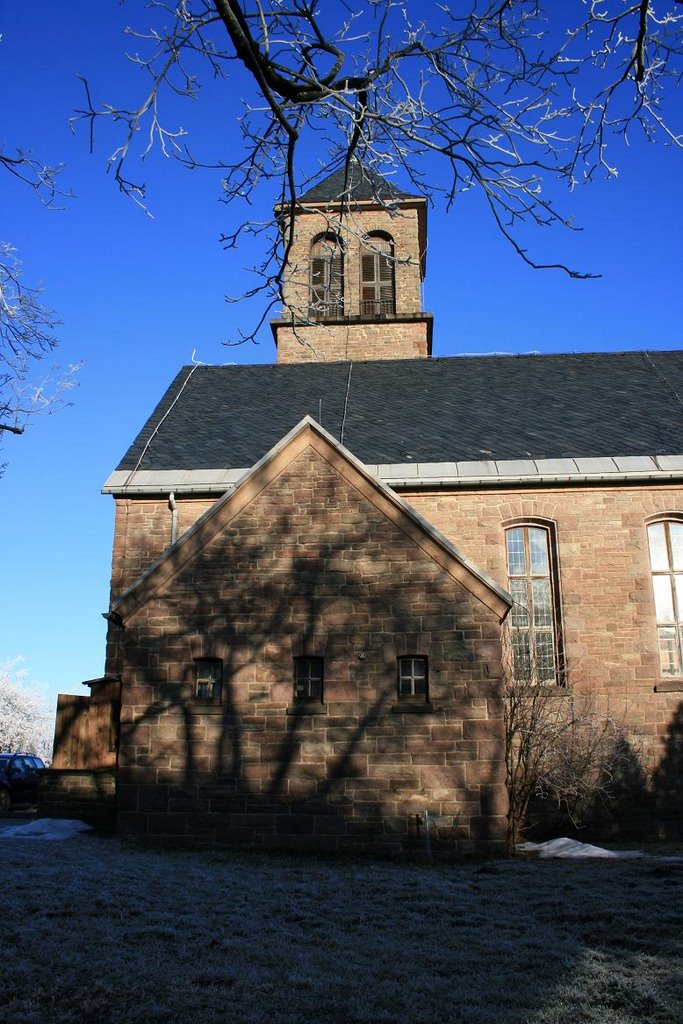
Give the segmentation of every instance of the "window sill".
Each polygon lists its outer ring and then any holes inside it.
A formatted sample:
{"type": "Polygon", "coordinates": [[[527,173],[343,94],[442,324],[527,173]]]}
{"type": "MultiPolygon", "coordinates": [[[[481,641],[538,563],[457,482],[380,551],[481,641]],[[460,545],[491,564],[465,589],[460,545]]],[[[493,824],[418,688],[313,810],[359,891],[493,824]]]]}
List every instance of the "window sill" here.
{"type": "Polygon", "coordinates": [[[327,704],[316,701],[309,701],[301,700],[289,705],[286,710],[287,716],[312,715],[326,715],[328,712],[327,704]]]}
{"type": "Polygon", "coordinates": [[[658,693],[670,693],[683,692],[683,677],[680,678],[663,681],[654,686],[654,691],[658,693]]]}
{"type": "Polygon", "coordinates": [[[416,703],[405,702],[392,705],[391,710],[393,714],[428,714],[434,712],[434,707],[430,702],[416,703]]]}
{"type": "Polygon", "coordinates": [[[524,696],[526,693],[531,697],[538,695],[550,697],[567,697],[571,692],[568,686],[564,682],[544,683],[539,683],[515,681],[510,684],[510,691],[518,695],[524,696]]]}
{"type": "Polygon", "coordinates": [[[223,713],[223,706],[221,702],[209,700],[195,699],[194,703],[187,708],[191,715],[219,715],[223,713]]]}

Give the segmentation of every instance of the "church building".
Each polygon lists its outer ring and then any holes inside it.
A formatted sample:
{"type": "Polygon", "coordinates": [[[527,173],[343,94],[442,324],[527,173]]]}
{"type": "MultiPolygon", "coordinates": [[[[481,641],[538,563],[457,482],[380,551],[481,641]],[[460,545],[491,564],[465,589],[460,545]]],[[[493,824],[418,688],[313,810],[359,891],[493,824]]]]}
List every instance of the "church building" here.
{"type": "MultiPolygon", "coordinates": [[[[680,756],[683,716],[683,351],[432,358],[433,320],[421,307],[427,248],[427,204],[356,164],[329,176],[299,199],[288,255],[282,319],[272,322],[277,364],[183,366],[106,485],[116,510],[105,677],[90,682],[89,741],[83,742],[83,705],[60,698],[55,765],[64,775],[109,772],[118,831],[199,843],[402,855],[426,844],[448,855],[503,851],[506,837],[505,688],[513,678],[544,689],[552,701],[590,692],[623,723],[659,832],[670,831],[681,808],[680,756]]],[[[278,211],[284,233],[290,229],[286,211],[278,211]]]]}

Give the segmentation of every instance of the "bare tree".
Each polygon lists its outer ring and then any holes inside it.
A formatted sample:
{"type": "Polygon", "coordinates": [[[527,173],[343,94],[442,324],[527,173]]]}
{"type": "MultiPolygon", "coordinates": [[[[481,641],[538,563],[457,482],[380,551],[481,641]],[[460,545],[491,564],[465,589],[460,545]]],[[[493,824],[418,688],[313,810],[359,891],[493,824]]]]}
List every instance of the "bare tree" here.
{"type": "MultiPolygon", "coordinates": [[[[39,413],[53,412],[64,403],[64,393],[75,385],[74,376],[77,367],[71,367],[65,372],[52,367],[38,377],[33,372],[36,363],[47,358],[57,345],[55,331],[58,321],[54,313],[40,302],[40,288],[25,284],[21,262],[12,244],[0,240],[0,438],[3,433],[22,434],[29,418],[39,413]]],[[[33,190],[40,202],[47,206],[53,205],[60,192],[57,179],[63,167],[45,165],[28,152],[17,150],[13,155],[0,150],[0,168],[33,190]]]]}
{"type": "MultiPolygon", "coordinates": [[[[618,173],[607,144],[613,136],[626,143],[637,129],[649,140],[682,147],[681,127],[667,119],[667,104],[683,67],[683,13],[680,0],[580,0],[555,5],[536,0],[473,0],[468,4],[431,4],[416,0],[368,0],[364,5],[298,0],[159,0],[151,5],[152,27],[128,29],[138,49],[130,58],[145,72],[149,86],[140,103],[127,107],[94,104],[86,81],[86,107],[77,115],[88,122],[92,139],[96,120],[108,117],[125,129],[109,161],[120,190],[145,205],[145,186],[130,176],[130,158],[147,156],[154,147],[192,168],[211,167],[224,171],[223,194],[226,203],[250,202],[265,181],[275,185],[284,225],[284,257],[291,245],[297,201],[320,169],[350,168],[354,156],[386,175],[400,172],[419,193],[452,205],[460,193],[476,189],[505,238],[531,267],[556,267],[575,277],[590,277],[561,263],[537,262],[526,251],[519,231],[524,226],[572,225],[570,217],[556,208],[544,187],[554,180],[571,187],[600,173],[618,173]],[[227,81],[226,100],[238,89],[244,107],[238,119],[239,145],[226,140],[217,154],[196,154],[186,133],[164,106],[171,99],[196,99],[204,77],[227,81]]],[[[231,248],[244,232],[272,231],[253,295],[261,290],[271,295],[271,305],[282,298],[282,240],[276,225],[246,220],[222,239],[231,248]]]]}

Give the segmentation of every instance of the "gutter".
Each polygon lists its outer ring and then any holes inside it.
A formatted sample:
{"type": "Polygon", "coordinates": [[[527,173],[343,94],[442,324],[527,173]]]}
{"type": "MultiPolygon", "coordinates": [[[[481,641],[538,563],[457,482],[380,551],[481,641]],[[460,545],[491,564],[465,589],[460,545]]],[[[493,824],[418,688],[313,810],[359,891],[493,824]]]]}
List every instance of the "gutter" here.
{"type": "MultiPolygon", "coordinates": [[[[648,471],[618,471],[546,473],[508,473],[502,472],[429,475],[430,464],[414,465],[415,475],[403,473],[392,474],[393,466],[365,466],[366,471],[391,488],[401,491],[483,489],[522,487],[611,485],[671,484],[683,481],[683,459],[681,459],[681,469],[652,469],[648,471]]],[[[172,483],[173,474],[167,471],[159,472],[157,480],[153,471],[140,472],[140,482],[135,481],[136,474],[113,473],[102,488],[102,493],[121,497],[168,496],[169,506],[173,512],[176,497],[192,495],[217,496],[232,492],[248,469],[226,471],[184,471],[177,474],[172,483]]]]}
{"type": "Polygon", "coordinates": [[[596,484],[621,484],[662,483],[683,481],[683,472],[659,472],[646,474],[568,474],[552,476],[531,475],[527,476],[495,476],[432,478],[400,478],[382,477],[383,482],[396,490],[452,490],[472,488],[501,488],[534,486],[596,484]]]}

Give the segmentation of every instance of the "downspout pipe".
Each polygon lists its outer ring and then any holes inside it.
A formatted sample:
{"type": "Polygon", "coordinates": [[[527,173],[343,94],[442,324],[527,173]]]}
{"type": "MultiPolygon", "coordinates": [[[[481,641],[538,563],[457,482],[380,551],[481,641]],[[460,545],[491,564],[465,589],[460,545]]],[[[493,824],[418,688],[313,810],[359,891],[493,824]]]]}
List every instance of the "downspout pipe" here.
{"type": "Polygon", "coordinates": [[[177,507],[175,499],[175,492],[172,491],[169,493],[168,506],[171,511],[171,544],[175,543],[177,539],[178,525],[178,518],[177,507]]]}

